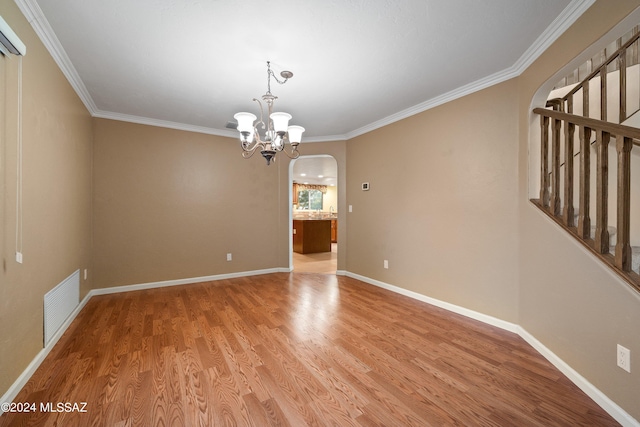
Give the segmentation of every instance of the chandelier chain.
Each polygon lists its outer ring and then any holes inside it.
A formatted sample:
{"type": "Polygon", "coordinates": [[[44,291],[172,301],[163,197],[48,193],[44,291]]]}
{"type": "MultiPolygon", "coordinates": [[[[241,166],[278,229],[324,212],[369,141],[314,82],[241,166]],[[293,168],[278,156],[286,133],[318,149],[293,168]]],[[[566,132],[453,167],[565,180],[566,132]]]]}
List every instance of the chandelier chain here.
{"type": "Polygon", "coordinates": [[[267,93],[271,95],[271,91],[270,80],[272,76],[276,82],[282,85],[288,81],[288,77],[284,78],[284,80],[280,81],[272,70],[271,71],[270,65],[270,61],[267,61],[268,71],[267,69],[268,79],[268,88],[267,93]]]}

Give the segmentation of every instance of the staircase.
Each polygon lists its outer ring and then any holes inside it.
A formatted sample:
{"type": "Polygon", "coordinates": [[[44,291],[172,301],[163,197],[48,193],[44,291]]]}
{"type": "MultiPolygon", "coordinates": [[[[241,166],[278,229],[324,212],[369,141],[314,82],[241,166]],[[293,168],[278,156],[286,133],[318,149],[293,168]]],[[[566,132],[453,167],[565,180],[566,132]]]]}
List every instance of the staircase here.
{"type": "Polygon", "coordinates": [[[594,68],[578,83],[554,89],[545,108],[537,108],[532,111],[540,117],[540,169],[539,198],[530,200],[612,268],[634,288],[640,292],[640,212],[635,212],[632,227],[631,204],[640,209],[640,148],[632,149],[640,143],[640,107],[640,69],[638,58],[640,33],[637,27],[615,43],[617,49],[596,66],[592,58],[585,71],[594,68]],[[632,170],[638,175],[633,181],[636,185],[632,189],[632,170]]]}

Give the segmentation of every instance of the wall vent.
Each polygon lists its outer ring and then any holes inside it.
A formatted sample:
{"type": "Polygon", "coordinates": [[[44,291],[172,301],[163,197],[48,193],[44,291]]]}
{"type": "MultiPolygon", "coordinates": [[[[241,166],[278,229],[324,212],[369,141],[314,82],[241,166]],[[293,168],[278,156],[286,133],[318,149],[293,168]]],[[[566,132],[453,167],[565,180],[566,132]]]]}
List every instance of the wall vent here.
{"type": "Polygon", "coordinates": [[[44,297],[44,345],[46,346],[52,338],[64,323],[69,316],[79,304],[80,270],[79,269],[47,293],[44,297]]]}

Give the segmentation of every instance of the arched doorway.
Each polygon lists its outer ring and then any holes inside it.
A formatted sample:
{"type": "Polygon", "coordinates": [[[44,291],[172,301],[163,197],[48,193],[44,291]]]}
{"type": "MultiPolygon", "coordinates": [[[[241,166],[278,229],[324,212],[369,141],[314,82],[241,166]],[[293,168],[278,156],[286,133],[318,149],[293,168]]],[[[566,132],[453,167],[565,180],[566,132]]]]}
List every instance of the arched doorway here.
{"type": "Polygon", "coordinates": [[[311,155],[301,157],[291,162],[289,174],[291,232],[290,247],[290,268],[297,272],[306,272],[328,274],[336,274],[337,266],[338,239],[337,232],[338,194],[338,171],[336,158],[329,155],[311,155]]]}

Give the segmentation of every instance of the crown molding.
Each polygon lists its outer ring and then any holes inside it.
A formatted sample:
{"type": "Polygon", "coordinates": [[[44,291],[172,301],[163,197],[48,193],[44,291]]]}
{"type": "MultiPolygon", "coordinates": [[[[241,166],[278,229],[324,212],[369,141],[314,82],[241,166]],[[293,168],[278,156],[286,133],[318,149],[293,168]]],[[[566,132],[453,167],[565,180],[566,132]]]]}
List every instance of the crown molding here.
{"type": "Polygon", "coordinates": [[[351,139],[409,117],[454,100],[465,96],[507,80],[516,76],[510,68],[463,86],[441,95],[435,97],[416,105],[352,131],[346,134],[347,139],[351,139]]]}
{"type": "Polygon", "coordinates": [[[516,62],[513,67],[519,76],[554,42],[590,7],[594,4],[596,0],[573,0],[563,11],[523,54],[516,62]]]}
{"type": "MultiPolygon", "coordinates": [[[[126,114],[98,110],[91,115],[96,118],[100,118],[153,126],[173,129],[232,138],[237,139],[238,135],[237,131],[231,130],[225,130],[201,126],[182,123],[126,114]]],[[[301,144],[319,142],[343,141],[347,139],[346,135],[331,135],[329,136],[310,137],[303,140],[301,144]]]]}
{"type": "Polygon", "coordinates": [[[84,83],[80,77],[50,25],[44,15],[36,0],[15,0],[15,2],[53,58],[85,106],[92,116],[97,111],[97,107],[84,83]]]}
{"type": "Polygon", "coordinates": [[[594,0],[572,0],[563,11],[511,67],[433,98],[367,125],[349,132],[345,136],[349,139],[353,138],[430,109],[516,77],[521,74],[596,1],[594,0]]]}
{"type": "MultiPolygon", "coordinates": [[[[563,11],[511,67],[433,98],[342,135],[334,135],[305,138],[305,142],[323,142],[348,140],[457,99],[518,76],[530,65],[596,1],[594,0],[572,0],[563,11]]],[[[44,15],[36,0],[14,0],[19,7],[92,116],[102,118],[181,130],[235,138],[237,133],[231,131],[118,113],[99,110],[44,15]]]]}
{"type": "Polygon", "coordinates": [[[342,134],[344,135],[333,135],[325,136],[309,137],[305,137],[301,144],[307,143],[324,142],[340,141],[344,141],[348,139],[347,135],[342,134]]]}
{"type": "Polygon", "coordinates": [[[173,129],[199,133],[226,137],[237,138],[238,134],[237,131],[228,130],[224,130],[213,128],[170,121],[119,113],[98,110],[91,115],[96,118],[100,118],[139,124],[173,129]]]}

